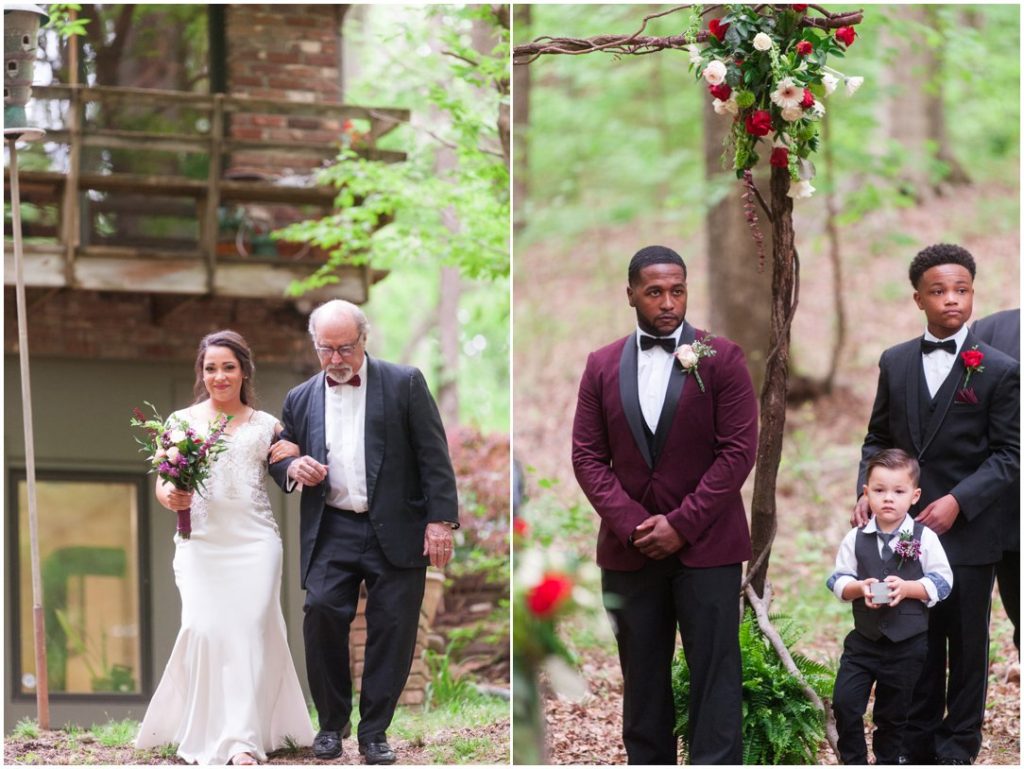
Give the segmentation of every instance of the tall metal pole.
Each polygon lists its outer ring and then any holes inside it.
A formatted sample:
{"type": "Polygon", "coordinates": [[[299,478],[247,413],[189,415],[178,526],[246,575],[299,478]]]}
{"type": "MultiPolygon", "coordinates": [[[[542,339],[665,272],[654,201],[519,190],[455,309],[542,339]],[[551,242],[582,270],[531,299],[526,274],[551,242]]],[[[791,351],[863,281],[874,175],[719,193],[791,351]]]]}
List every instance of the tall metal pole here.
{"type": "Polygon", "coordinates": [[[19,357],[24,431],[30,543],[31,576],[33,599],[33,620],[35,651],[36,683],[36,696],[39,727],[48,731],[50,725],[46,647],[39,551],[34,440],[31,399],[25,285],[23,270],[21,212],[16,143],[17,137],[9,137],[12,223],[12,232],[14,247],[19,357]]]}

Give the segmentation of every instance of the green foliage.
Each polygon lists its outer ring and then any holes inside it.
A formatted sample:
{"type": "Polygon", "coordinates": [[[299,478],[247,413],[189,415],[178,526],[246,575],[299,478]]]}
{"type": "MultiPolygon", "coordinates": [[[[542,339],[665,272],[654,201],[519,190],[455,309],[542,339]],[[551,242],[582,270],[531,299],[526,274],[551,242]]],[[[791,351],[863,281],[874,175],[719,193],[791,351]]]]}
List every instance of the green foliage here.
{"type": "MultiPolygon", "coordinates": [[[[785,669],[771,645],[761,632],[752,611],[748,609],[740,626],[740,646],[743,663],[743,761],[744,765],[816,764],[818,749],[825,737],[823,714],[807,699],[796,678],[785,669]]],[[[690,683],[689,670],[684,653],[681,648],[673,665],[673,690],[675,695],[677,718],[675,731],[686,746],[688,740],[690,683]]],[[[821,696],[829,695],[834,681],[834,671],[826,666],[794,653],[794,662],[812,689],[821,696]]],[[[780,617],[771,618],[787,646],[791,647],[798,635],[792,623],[780,617]]]]}
{"type": "Polygon", "coordinates": [[[177,744],[170,743],[157,747],[154,751],[158,757],[165,759],[172,759],[176,757],[178,748],[177,744]]]}
{"type": "Polygon", "coordinates": [[[20,739],[35,739],[39,737],[40,731],[38,721],[29,717],[25,717],[18,721],[12,732],[12,737],[20,739]]]}
{"type": "Polygon", "coordinates": [[[86,26],[91,19],[71,19],[70,11],[81,11],[81,4],[71,4],[49,4],[46,9],[50,18],[46,25],[46,29],[54,29],[61,37],[66,39],[72,36],[84,36],[86,32],[86,26]]]}
{"type": "Polygon", "coordinates": [[[104,724],[92,726],[91,732],[98,743],[105,747],[118,747],[132,744],[138,732],[139,722],[129,719],[119,721],[111,720],[104,724]]]}
{"type": "Polygon", "coordinates": [[[449,653],[441,654],[428,649],[424,654],[424,660],[430,672],[430,678],[426,690],[425,708],[432,709],[447,707],[476,700],[481,696],[467,677],[454,675],[451,669],[449,653]]]}

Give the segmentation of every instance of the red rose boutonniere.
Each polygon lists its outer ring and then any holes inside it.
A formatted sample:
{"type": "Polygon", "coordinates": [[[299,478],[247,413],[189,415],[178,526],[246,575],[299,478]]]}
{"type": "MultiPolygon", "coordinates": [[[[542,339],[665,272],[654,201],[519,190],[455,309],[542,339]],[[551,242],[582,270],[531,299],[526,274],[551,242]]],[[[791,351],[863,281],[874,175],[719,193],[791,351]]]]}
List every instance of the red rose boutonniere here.
{"type": "Polygon", "coordinates": [[[974,404],[978,403],[978,399],[973,389],[968,387],[969,380],[973,373],[981,374],[984,370],[984,366],[981,364],[984,358],[984,353],[978,350],[978,346],[977,345],[961,353],[961,358],[964,364],[966,370],[966,374],[963,387],[956,393],[956,402],[974,404]]]}

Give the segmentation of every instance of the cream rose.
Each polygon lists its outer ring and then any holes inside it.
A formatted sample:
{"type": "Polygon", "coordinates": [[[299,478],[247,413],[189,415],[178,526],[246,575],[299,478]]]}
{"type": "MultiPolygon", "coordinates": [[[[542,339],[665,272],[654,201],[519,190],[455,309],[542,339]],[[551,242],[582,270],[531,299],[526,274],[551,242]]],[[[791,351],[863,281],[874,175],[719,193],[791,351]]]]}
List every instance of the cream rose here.
{"type": "Polygon", "coordinates": [[[794,122],[802,118],[804,114],[803,110],[798,106],[789,106],[781,110],[781,115],[784,120],[788,122],[794,122]]]}
{"type": "Polygon", "coordinates": [[[681,365],[685,369],[692,369],[699,363],[699,357],[693,349],[691,345],[682,345],[675,352],[676,357],[681,365]]]}
{"type": "Polygon", "coordinates": [[[172,443],[178,443],[185,440],[187,436],[185,431],[179,429],[175,429],[170,432],[168,437],[172,443]]]}
{"type": "Polygon", "coordinates": [[[808,181],[802,181],[791,184],[788,194],[788,196],[795,199],[801,199],[810,198],[816,190],[808,181]]]}
{"type": "Polygon", "coordinates": [[[718,60],[712,60],[703,71],[703,76],[707,83],[711,85],[718,85],[723,82],[727,73],[727,69],[725,64],[718,60]]]}
{"type": "Polygon", "coordinates": [[[167,450],[166,454],[166,458],[169,462],[173,463],[177,461],[180,455],[179,449],[175,446],[173,446],[167,450]]]}
{"type": "Polygon", "coordinates": [[[771,49],[773,45],[771,37],[765,33],[761,32],[756,35],[753,39],[753,44],[754,48],[760,51],[767,51],[771,49]]]}
{"type": "Polygon", "coordinates": [[[734,116],[738,115],[739,108],[734,97],[731,96],[728,100],[724,101],[718,99],[714,99],[713,104],[714,111],[719,115],[724,115],[728,114],[734,116]]]}

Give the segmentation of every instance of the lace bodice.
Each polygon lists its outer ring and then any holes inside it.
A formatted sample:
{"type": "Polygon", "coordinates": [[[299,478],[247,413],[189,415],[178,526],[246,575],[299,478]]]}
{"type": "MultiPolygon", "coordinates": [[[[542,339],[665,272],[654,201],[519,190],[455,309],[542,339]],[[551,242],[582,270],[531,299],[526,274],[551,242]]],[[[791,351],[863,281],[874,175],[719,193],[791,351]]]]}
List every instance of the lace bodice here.
{"type": "MultiPolygon", "coordinates": [[[[267,454],[272,440],[277,419],[273,415],[256,410],[247,422],[243,423],[230,435],[225,436],[227,448],[216,457],[204,490],[193,495],[192,518],[193,529],[202,526],[211,510],[217,511],[223,509],[225,513],[241,510],[249,511],[271,523],[277,529],[265,485],[267,470],[267,454]]],[[[187,410],[181,413],[194,427],[205,429],[209,426],[190,416],[187,410]]]]}

